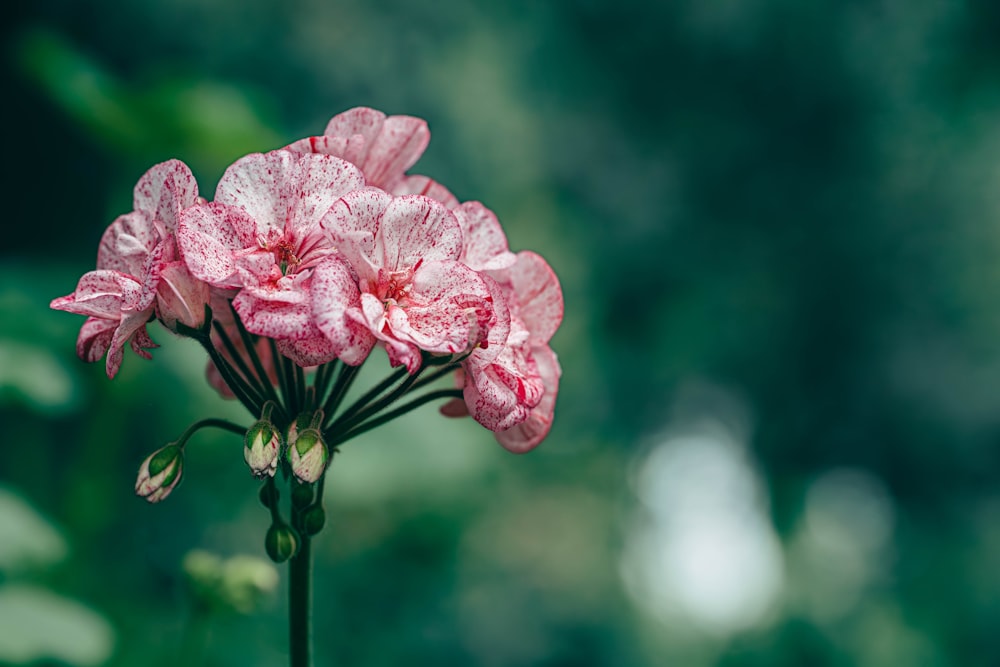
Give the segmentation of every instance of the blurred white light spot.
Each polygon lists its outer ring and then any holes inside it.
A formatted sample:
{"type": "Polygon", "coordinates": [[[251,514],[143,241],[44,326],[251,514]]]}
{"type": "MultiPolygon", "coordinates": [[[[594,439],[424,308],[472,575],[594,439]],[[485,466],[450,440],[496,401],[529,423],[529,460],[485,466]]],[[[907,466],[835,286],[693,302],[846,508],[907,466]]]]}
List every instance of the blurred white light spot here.
{"type": "Polygon", "coordinates": [[[780,542],[770,523],[761,481],[751,466],[742,443],[721,423],[713,420],[682,434],[673,434],[651,452],[642,465],[636,479],[637,494],[648,510],[648,516],[637,521],[628,538],[621,569],[628,589],[636,602],[664,620],[681,618],[706,631],[725,635],[749,628],[761,622],[780,594],[783,582],[783,560],[780,542]]]}

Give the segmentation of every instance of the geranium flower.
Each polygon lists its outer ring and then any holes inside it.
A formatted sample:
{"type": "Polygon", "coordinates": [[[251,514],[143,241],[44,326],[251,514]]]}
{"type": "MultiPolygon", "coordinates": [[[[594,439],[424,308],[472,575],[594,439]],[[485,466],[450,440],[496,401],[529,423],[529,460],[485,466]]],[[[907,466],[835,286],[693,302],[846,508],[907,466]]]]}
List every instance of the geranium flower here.
{"type": "Polygon", "coordinates": [[[314,324],[311,303],[312,271],[326,261],[341,262],[336,249],[319,225],[319,220],[343,194],[365,186],[364,176],[353,164],[331,156],[279,150],[264,154],[250,154],[230,166],[218,185],[215,201],[191,208],[183,212],[178,229],[178,243],[191,274],[218,288],[239,289],[233,304],[248,331],[279,340],[283,352],[303,366],[326,362],[342,354],[353,359],[356,353],[335,347],[314,324]]]}
{"type": "Polygon", "coordinates": [[[179,261],[173,235],[180,211],[198,200],[197,185],[188,167],[179,161],[172,160],[155,166],[141,177],[134,189],[134,211],[117,218],[103,234],[98,250],[97,270],[84,275],[73,294],[54,300],[50,307],[90,316],[81,331],[78,341],[78,355],[86,361],[95,361],[107,353],[106,372],[112,379],[120,368],[123,347],[127,342],[142,358],[151,358],[146,349],[154,347],[144,326],[155,314],[170,328],[179,320],[190,326],[198,326],[204,318],[204,305],[208,298],[207,287],[194,280],[179,261]]]}
{"type": "Polygon", "coordinates": [[[329,121],[323,136],[308,137],[290,144],[286,149],[300,152],[325,154],[342,158],[358,166],[364,173],[367,183],[395,195],[417,194],[430,197],[453,209],[459,203],[444,186],[425,176],[404,174],[415,163],[429,144],[430,134],[425,121],[415,117],[400,115],[389,116],[369,107],[356,107],[334,117],[329,121]]]}
{"type": "MultiPolygon", "coordinates": [[[[393,365],[404,364],[410,373],[416,372],[421,362],[421,350],[437,354],[465,353],[486,340],[489,329],[497,320],[490,288],[477,272],[458,261],[462,247],[461,229],[455,216],[441,204],[429,198],[416,195],[394,197],[374,187],[348,193],[332,207],[321,223],[356,274],[361,303],[346,306],[340,291],[332,290],[330,298],[313,300],[317,322],[346,320],[364,324],[386,349],[393,365]]],[[[337,283],[343,291],[349,287],[346,275],[342,272],[337,283]]],[[[335,330],[323,330],[332,339],[337,339],[340,334],[335,330]]]]}
{"type": "Polygon", "coordinates": [[[495,432],[498,441],[508,450],[520,453],[537,446],[550,430],[561,371],[556,356],[547,343],[562,321],[563,302],[558,280],[544,259],[532,252],[524,251],[517,254],[515,264],[504,270],[488,272],[497,282],[510,311],[510,332],[503,344],[475,350],[462,364],[464,372],[460,379],[464,386],[464,405],[455,400],[442,408],[445,414],[451,416],[470,414],[485,427],[495,432]]]}

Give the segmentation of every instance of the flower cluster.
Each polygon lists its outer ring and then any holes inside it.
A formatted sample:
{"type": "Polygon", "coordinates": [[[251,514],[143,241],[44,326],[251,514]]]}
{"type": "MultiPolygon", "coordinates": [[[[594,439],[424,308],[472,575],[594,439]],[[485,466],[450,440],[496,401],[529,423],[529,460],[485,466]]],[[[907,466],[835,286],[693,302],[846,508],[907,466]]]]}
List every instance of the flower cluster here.
{"type": "MultiPolygon", "coordinates": [[[[246,458],[256,475],[274,474],[281,435],[306,413],[315,433],[335,445],[378,421],[376,413],[410,390],[453,371],[458,389],[433,395],[454,399],[441,409],[448,416],[469,415],[493,432],[506,449],[523,453],[547,436],[552,419],[561,368],[548,342],[562,320],[563,304],[559,283],[548,264],[533,252],[512,253],[496,216],[480,202],[461,202],[442,185],[425,176],[406,174],[429,144],[426,122],[361,107],[339,114],[330,121],[323,136],[306,137],[279,150],[242,157],[224,172],[211,202],[201,197],[190,169],[177,159],[158,164],[141,177],[134,191],[134,211],[116,219],[101,238],[95,270],[83,275],[73,294],[53,300],[51,307],[87,316],[76,345],[80,358],[93,362],[105,357],[108,377],[118,373],[126,344],[147,360],[154,345],[146,328],[155,318],[169,330],[199,340],[210,355],[208,379],[224,395],[236,398],[264,422],[247,442],[246,458]],[[384,349],[392,366],[405,370],[389,395],[334,416],[352,373],[377,347],[384,349]],[[268,430],[273,409],[276,431],[268,430]]],[[[177,483],[173,468],[167,469],[170,484],[177,483]]],[[[163,497],[146,489],[149,499],[163,497]]]]}

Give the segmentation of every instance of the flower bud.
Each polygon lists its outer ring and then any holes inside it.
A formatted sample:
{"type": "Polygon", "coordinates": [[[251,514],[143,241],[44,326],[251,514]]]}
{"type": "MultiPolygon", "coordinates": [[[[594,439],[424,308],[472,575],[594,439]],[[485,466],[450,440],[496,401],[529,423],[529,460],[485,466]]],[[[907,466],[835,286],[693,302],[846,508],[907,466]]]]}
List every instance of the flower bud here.
{"type": "Polygon", "coordinates": [[[326,516],[325,511],[320,505],[315,505],[304,512],[301,518],[301,524],[303,532],[309,536],[313,536],[319,533],[325,525],[326,516]]]}
{"type": "Polygon", "coordinates": [[[135,487],[136,494],[151,503],[156,503],[166,498],[181,479],[183,467],[183,452],[181,447],[172,443],[158,450],[146,458],[141,464],[135,487]]]}
{"type": "Polygon", "coordinates": [[[292,506],[298,509],[303,509],[308,507],[313,503],[314,495],[313,484],[293,484],[292,497],[292,506]]]}
{"type": "Polygon", "coordinates": [[[310,428],[298,432],[296,439],[288,448],[288,460],[294,474],[300,481],[307,483],[314,483],[320,478],[325,470],[328,457],[328,450],[319,430],[315,428],[310,428]]]}
{"type": "Polygon", "coordinates": [[[328,458],[328,450],[322,436],[321,429],[324,417],[323,411],[319,410],[312,413],[306,412],[299,415],[289,427],[287,440],[288,444],[287,458],[294,474],[301,481],[307,484],[315,483],[322,475],[325,470],[328,458]]]}
{"type": "MultiPolygon", "coordinates": [[[[281,434],[265,415],[248,430],[245,436],[244,458],[254,476],[260,478],[267,476],[274,476],[278,462],[278,456],[282,443],[281,434]]],[[[266,416],[270,411],[265,411],[266,416]]]]}
{"type": "Polygon", "coordinates": [[[295,530],[287,524],[281,523],[275,523],[270,526],[265,538],[265,548],[267,553],[271,560],[277,563],[283,562],[294,556],[298,548],[298,536],[295,530]]]}

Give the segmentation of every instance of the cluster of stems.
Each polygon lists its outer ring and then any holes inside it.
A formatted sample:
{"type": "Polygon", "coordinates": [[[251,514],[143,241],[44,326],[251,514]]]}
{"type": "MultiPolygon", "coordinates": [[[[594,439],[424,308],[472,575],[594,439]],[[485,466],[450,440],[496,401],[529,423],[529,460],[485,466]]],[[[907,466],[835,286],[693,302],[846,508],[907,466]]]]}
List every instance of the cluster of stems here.
{"type": "MultiPolygon", "coordinates": [[[[432,401],[462,397],[460,389],[432,389],[396,407],[391,407],[406,395],[421,390],[459,367],[462,357],[438,357],[424,353],[422,366],[412,375],[401,367],[349,404],[344,404],[360,368],[335,360],[308,371],[280,354],[273,340],[268,338],[277,384],[273,382],[257,350],[258,337],[248,332],[234,311],[234,318],[242,350],[206,307],[205,325],[197,329],[178,324],[180,334],[193,338],[204,348],[233,394],[252,416],[271,422],[277,432],[285,435],[297,423],[317,430],[329,454],[316,481],[304,481],[292,471],[288,456],[278,455],[276,470],[259,476],[265,478],[258,497],[271,515],[271,525],[265,539],[266,552],[274,562],[289,561],[290,647],[292,667],[311,666],[311,539],[325,526],[323,495],[326,470],[339,446],[357,436],[432,401]],[[287,519],[282,513],[277,471],[291,490],[287,519]],[[213,328],[226,354],[216,347],[211,335],[213,328]]],[[[247,429],[222,419],[205,419],[191,426],[174,445],[181,450],[194,431],[204,427],[215,427],[246,435],[247,429]]]]}

